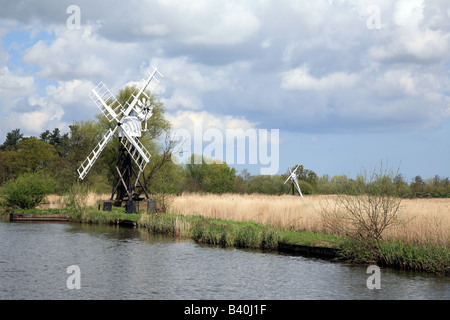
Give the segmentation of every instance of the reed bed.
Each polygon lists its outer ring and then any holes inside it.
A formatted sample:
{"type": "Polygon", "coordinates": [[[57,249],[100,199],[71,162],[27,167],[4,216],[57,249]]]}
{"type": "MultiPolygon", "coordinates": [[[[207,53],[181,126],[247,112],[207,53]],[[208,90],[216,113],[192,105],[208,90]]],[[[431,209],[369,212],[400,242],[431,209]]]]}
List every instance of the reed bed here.
{"type": "MultiPolygon", "coordinates": [[[[308,196],[303,198],[287,195],[279,196],[226,194],[222,195],[202,194],[184,194],[173,199],[171,206],[171,212],[186,215],[198,215],[218,219],[240,221],[253,221],[258,223],[288,230],[329,233],[325,227],[322,218],[323,209],[328,207],[337,205],[337,196],[323,195],[308,196]]],[[[403,199],[398,217],[398,222],[393,226],[385,231],[385,239],[403,241],[408,243],[421,244],[430,242],[442,244],[448,246],[450,242],[450,199],[403,199]]]]}
{"type": "MultiPolygon", "coordinates": [[[[276,196],[272,195],[224,194],[220,195],[208,194],[184,194],[180,196],[174,196],[170,201],[170,213],[180,214],[188,216],[201,216],[215,219],[241,221],[252,221],[257,223],[287,230],[320,233],[331,233],[324,225],[322,215],[324,208],[329,208],[338,205],[338,197],[334,195],[316,195],[301,197],[288,195],[276,196]]],[[[440,199],[402,199],[400,210],[397,223],[386,230],[384,236],[388,240],[397,240],[413,244],[436,243],[450,246],[450,198],[440,199]]],[[[63,208],[65,204],[64,196],[50,195],[40,207],[45,208],[63,208]]],[[[86,206],[96,206],[104,200],[109,198],[110,194],[97,194],[92,192],[87,195],[86,206]]]]}
{"type": "Polygon", "coordinates": [[[251,221],[262,224],[284,229],[292,229],[306,231],[321,231],[320,215],[319,213],[321,202],[325,197],[308,197],[302,198],[298,197],[286,196],[250,195],[226,194],[222,195],[202,194],[183,194],[182,196],[174,198],[171,207],[172,212],[181,213],[185,215],[200,215],[206,217],[225,220],[244,221],[251,221]]]}
{"type": "MultiPolygon", "coordinates": [[[[47,196],[44,202],[39,205],[38,208],[63,208],[66,206],[67,196],[57,195],[53,194],[47,196]]],[[[98,194],[94,192],[90,192],[86,195],[86,199],[84,199],[86,206],[94,207],[101,203],[105,200],[109,199],[112,196],[109,194],[98,194]]]]}

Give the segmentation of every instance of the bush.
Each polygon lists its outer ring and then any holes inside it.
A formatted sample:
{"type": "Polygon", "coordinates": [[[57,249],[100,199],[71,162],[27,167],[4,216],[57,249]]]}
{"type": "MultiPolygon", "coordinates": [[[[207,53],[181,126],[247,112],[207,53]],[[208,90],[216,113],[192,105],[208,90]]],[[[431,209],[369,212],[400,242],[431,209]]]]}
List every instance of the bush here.
{"type": "Polygon", "coordinates": [[[3,195],[3,200],[2,204],[4,207],[11,208],[33,209],[49,194],[53,193],[56,188],[56,181],[48,175],[40,173],[25,173],[16,178],[5,183],[2,191],[3,195]]]}
{"type": "Polygon", "coordinates": [[[397,197],[398,192],[395,185],[392,181],[392,173],[377,173],[375,171],[368,184],[355,184],[343,194],[338,195],[337,199],[337,203],[334,208],[324,208],[322,214],[322,218],[326,227],[332,232],[337,234],[342,235],[365,244],[369,244],[369,247],[379,249],[380,244],[383,240],[383,234],[386,229],[398,223],[398,215],[400,210],[401,198],[397,197]]]}

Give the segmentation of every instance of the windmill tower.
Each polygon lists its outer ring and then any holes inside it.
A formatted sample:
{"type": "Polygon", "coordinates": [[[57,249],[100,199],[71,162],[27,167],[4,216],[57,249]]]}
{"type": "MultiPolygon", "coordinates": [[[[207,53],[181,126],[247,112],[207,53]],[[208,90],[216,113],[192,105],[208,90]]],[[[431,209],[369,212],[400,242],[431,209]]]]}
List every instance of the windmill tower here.
{"type": "Polygon", "coordinates": [[[296,188],[301,197],[303,197],[301,190],[298,183],[296,172],[298,170],[299,166],[299,164],[292,172],[290,167],[289,169],[290,173],[290,174],[284,184],[285,184],[290,180],[291,180],[292,188],[292,195],[295,195],[295,190],[296,188]]]}
{"type": "Polygon", "coordinates": [[[147,80],[141,82],[141,86],[137,88],[125,105],[125,107],[115,98],[105,85],[101,82],[92,90],[90,97],[108,120],[116,123],[114,129],[109,129],[97,145],[77,170],[80,179],[83,180],[98,158],[103,150],[118,131],[118,144],[113,187],[110,201],[105,201],[104,210],[111,211],[111,202],[115,200],[115,205],[120,206],[126,199],[126,213],[136,213],[136,201],[140,201],[144,199],[139,197],[142,191],[145,195],[145,199],[149,200],[149,196],[146,189],[145,177],[143,172],[150,159],[150,154],[139,139],[142,135],[142,132],[147,132],[147,121],[152,115],[152,109],[150,106],[150,99],[145,92],[146,88],[152,92],[156,89],[163,75],[154,67],[147,80]]]}

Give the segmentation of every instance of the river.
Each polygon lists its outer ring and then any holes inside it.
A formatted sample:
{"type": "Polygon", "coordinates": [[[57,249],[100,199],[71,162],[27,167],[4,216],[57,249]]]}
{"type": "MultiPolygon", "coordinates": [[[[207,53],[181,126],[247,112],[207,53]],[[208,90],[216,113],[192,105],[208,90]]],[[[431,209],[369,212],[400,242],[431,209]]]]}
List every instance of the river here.
{"type": "Polygon", "coordinates": [[[275,253],[229,248],[220,248],[199,244],[189,239],[183,240],[152,234],[144,230],[111,226],[64,223],[20,223],[0,220],[0,299],[19,299],[84,300],[88,299],[103,300],[149,299],[154,300],[204,300],[293,300],[332,300],[339,299],[378,300],[415,299],[450,300],[450,278],[428,274],[405,272],[381,268],[377,280],[381,289],[368,289],[367,279],[373,275],[368,273],[367,266],[357,266],[331,262],[319,259],[275,253]],[[68,267],[75,266],[76,270],[68,267]]]}

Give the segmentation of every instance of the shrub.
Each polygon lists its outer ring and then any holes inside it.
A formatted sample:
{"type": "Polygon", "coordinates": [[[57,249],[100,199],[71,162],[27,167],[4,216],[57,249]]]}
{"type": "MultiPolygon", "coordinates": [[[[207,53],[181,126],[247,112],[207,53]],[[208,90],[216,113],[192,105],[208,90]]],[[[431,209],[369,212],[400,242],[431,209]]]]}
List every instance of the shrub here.
{"type": "Polygon", "coordinates": [[[49,194],[53,193],[56,188],[56,182],[53,178],[46,174],[40,173],[25,173],[16,178],[5,183],[3,190],[3,200],[2,205],[8,208],[12,208],[33,209],[49,194]]]}
{"type": "Polygon", "coordinates": [[[401,202],[401,198],[397,197],[396,185],[393,183],[392,174],[386,174],[382,172],[378,175],[375,171],[369,182],[365,184],[356,184],[345,193],[338,196],[336,206],[329,208],[324,208],[322,212],[322,219],[327,229],[336,234],[345,236],[351,240],[346,245],[349,251],[354,253],[357,252],[357,257],[352,257],[353,260],[364,260],[360,257],[367,259],[370,255],[370,259],[379,256],[380,246],[383,241],[383,235],[385,230],[398,223],[398,218],[401,202]]]}

